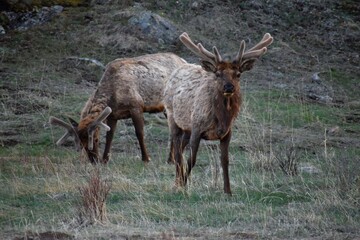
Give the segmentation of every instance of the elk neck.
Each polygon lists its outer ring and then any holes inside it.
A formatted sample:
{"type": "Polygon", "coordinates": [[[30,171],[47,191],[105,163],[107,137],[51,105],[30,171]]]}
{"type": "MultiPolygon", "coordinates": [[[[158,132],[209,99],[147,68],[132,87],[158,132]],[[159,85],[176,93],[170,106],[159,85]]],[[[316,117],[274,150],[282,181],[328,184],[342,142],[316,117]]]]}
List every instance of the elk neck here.
{"type": "Polygon", "coordinates": [[[242,97],[240,91],[240,89],[239,89],[235,91],[233,95],[228,97],[224,96],[222,92],[219,92],[219,93],[215,99],[214,108],[217,125],[217,130],[219,137],[220,137],[227,133],[231,127],[233,121],[237,116],[240,110],[240,108],[242,101],[242,97]]]}

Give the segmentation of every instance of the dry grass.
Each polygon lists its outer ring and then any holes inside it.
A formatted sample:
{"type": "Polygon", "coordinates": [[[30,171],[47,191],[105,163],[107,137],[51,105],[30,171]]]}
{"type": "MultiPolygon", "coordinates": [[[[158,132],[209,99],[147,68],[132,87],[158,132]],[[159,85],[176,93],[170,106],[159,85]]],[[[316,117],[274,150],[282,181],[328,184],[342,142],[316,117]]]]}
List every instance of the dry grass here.
{"type": "Polygon", "coordinates": [[[80,199],[81,197],[79,208],[78,210],[79,212],[78,220],[80,225],[85,225],[98,223],[103,224],[108,221],[107,214],[106,202],[110,193],[111,185],[110,183],[102,178],[99,166],[89,173],[86,185],[79,187],[80,199]]]}

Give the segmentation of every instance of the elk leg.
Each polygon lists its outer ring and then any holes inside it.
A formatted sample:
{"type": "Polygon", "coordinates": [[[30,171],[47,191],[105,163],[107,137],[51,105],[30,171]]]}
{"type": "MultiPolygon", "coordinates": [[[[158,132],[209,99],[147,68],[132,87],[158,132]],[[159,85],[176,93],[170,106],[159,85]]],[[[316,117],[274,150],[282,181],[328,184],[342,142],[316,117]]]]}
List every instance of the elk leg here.
{"type": "Polygon", "coordinates": [[[184,176],[183,158],[180,144],[181,145],[183,133],[182,129],[178,127],[171,116],[170,117],[169,115],[168,120],[170,131],[171,146],[169,159],[172,155],[173,153],[173,155],[176,168],[176,173],[175,186],[177,186],[181,187],[185,185],[184,176]]]}
{"type": "Polygon", "coordinates": [[[223,171],[224,191],[226,193],[230,195],[231,195],[230,183],[229,178],[229,159],[228,150],[231,137],[231,131],[229,131],[220,141],[221,160],[221,164],[223,171]]]}
{"type": "MultiPolygon", "coordinates": [[[[181,149],[181,136],[182,134],[177,135],[174,140],[174,147],[176,170],[176,185],[182,187],[186,185],[185,175],[183,163],[183,157],[181,149]]],[[[182,131],[181,129],[178,130],[182,131]]]]}
{"type": "Polygon", "coordinates": [[[143,112],[139,110],[135,110],[137,111],[131,111],[131,118],[133,122],[135,130],[136,135],[140,146],[142,157],[142,161],[147,162],[151,161],[150,160],[150,158],[148,155],[145,144],[144,137],[144,123],[143,112]]]}
{"type": "MultiPolygon", "coordinates": [[[[174,142],[170,135],[170,153],[167,162],[168,163],[170,164],[175,163],[174,154],[174,142]]],[[[190,136],[189,134],[184,132],[182,135],[181,144],[181,152],[183,152],[185,148],[188,144],[189,142],[190,136]]]]}
{"type": "Polygon", "coordinates": [[[172,136],[171,137],[171,133],[169,138],[170,140],[170,150],[167,162],[169,164],[173,164],[175,163],[174,152],[174,140],[172,136]]]}
{"type": "Polygon", "coordinates": [[[183,152],[185,148],[188,144],[190,140],[190,134],[185,132],[184,131],[182,136],[181,143],[181,152],[183,152]]]}
{"type": "Polygon", "coordinates": [[[190,155],[188,159],[187,166],[187,171],[185,177],[185,184],[186,186],[187,179],[189,176],[193,167],[195,166],[196,161],[196,157],[200,142],[201,138],[201,135],[194,132],[191,134],[190,141],[190,155]]]}
{"type": "Polygon", "coordinates": [[[178,134],[178,128],[174,121],[174,120],[171,114],[170,114],[167,116],[169,129],[170,132],[169,137],[170,145],[170,149],[168,158],[167,163],[171,164],[172,163],[176,164],[175,153],[175,135],[178,134]]]}
{"type": "Polygon", "coordinates": [[[111,147],[113,138],[116,128],[117,120],[112,118],[108,118],[107,120],[107,124],[110,128],[110,129],[106,134],[106,141],[103,156],[103,160],[101,161],[105,164],[109,161],[110,153],[109,155],[111,147]]]}

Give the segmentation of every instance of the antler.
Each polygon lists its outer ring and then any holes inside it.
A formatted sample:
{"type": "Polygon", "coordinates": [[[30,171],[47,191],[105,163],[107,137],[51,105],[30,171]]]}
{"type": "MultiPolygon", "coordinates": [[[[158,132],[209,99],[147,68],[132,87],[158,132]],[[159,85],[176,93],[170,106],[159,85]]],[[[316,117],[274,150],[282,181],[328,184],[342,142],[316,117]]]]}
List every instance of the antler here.
{"type": "MultiPolygon", "coordinates": [[[[182,43],[190,50],[203,60],[209,62],[214,66],[222,61],[222,58],[219,52],[214,45],[213,50],[214,54],[204,48],[201,43],[195,44],[186,32],[184,32],[179,37],[182,43]]],[[[253,47],[245,52],[245,42],[243,39],[240,44],[240,49],[236,56],[236,61],[240,63],[241,61],[249,59],[258,58],[264,54],[267,50],[267,46],[269,46],[273,41],[273,39],[269,33],[266,33],[263,37],[261,41],[253,47]]]]}
{"type": "Polygon", "coordinates": [[[88,149],[91,150],[93,149],[93,141],[96,128],[96,127],[100,126],[104,127],[106,131],[110,131],[110,127],[104,123],[102,121],[106,119],[110,114],[112,111],[113,110],[109,107],[106,107],[98,117],[89,125],[88,130],[88,149]]]}
{"type": "Polygon", "coordinates": [[[51,116],[49,119],[50,124],[55,125],[57,125],[63,127],[67,130],[66,132],[56,143],[58,146],[64,143],[67,138],[71,136],[74,136],[74,140],[76,148],[78,151],[80,148],[80,141],[75,129],[74,128],[72,125],[67,123],[60,119],[51,116]]]}
{"type": "MultiPolygon", "coordinates": [[[[245,52],[240,60],[252,59],[253,58],[258,58],[263,55],[267,51],[267,47],[273,42],[273,39],[269,33],[266,33],[263,37],[261,41],[253,47],[245,52]]],[[[243,44],[243,41],[242,42],[243,44]]]]}
{"type": "MultiPolygon", "coordinates": [[[[112,111],[111,107],[106,107],[100,114],[88,127],[88,149],[91,150],[93,149],[93,141],[96,128],[96,127],[100,126],[104,127],[106,131],[107,131],[111,130],[109,126],[102,122],[104,120],[109,116],[112,111]]],[[[63,144],[66,139],[71,136],[74,136],[74,139],[77,150],[81,149],[80,148],[80,140],[76,130],[71,124],[67,123],[62,120],[55,117],[50,117],[49,120],[50,124],[59,126],[64,127],[67,131],[57,142],[56,144],[59,145],[63,144]]]]}
{"type": "Polygon", "coordinates": [[[213,53],[205,49],[201,43],[198,43],[197,45],[194,43],[186,32],[184,32],[179,37],[181,42],[190,50],[203,60],[204,60],[211,63],[213,65],[215,65],[223,60],[219,52],[215,46],[213,48],[213,53]]]}

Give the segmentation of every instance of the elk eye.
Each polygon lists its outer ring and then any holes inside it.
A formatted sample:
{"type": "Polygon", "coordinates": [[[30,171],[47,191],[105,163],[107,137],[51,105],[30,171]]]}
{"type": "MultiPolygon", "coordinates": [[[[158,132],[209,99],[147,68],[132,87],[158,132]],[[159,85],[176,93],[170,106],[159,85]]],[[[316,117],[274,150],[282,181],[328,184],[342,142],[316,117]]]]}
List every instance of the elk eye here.
{"type": "Polygon", "coordinates": [[[220,71],[216,71],[215,73],[216,77],[220,77],[221,76],[221,72],[220,71]]]}
{"type": "Polygon", "coordinates": [[[236,75],[237,78],[240,78],[241,74],[241,72],[237,72],[236,75]]]}

